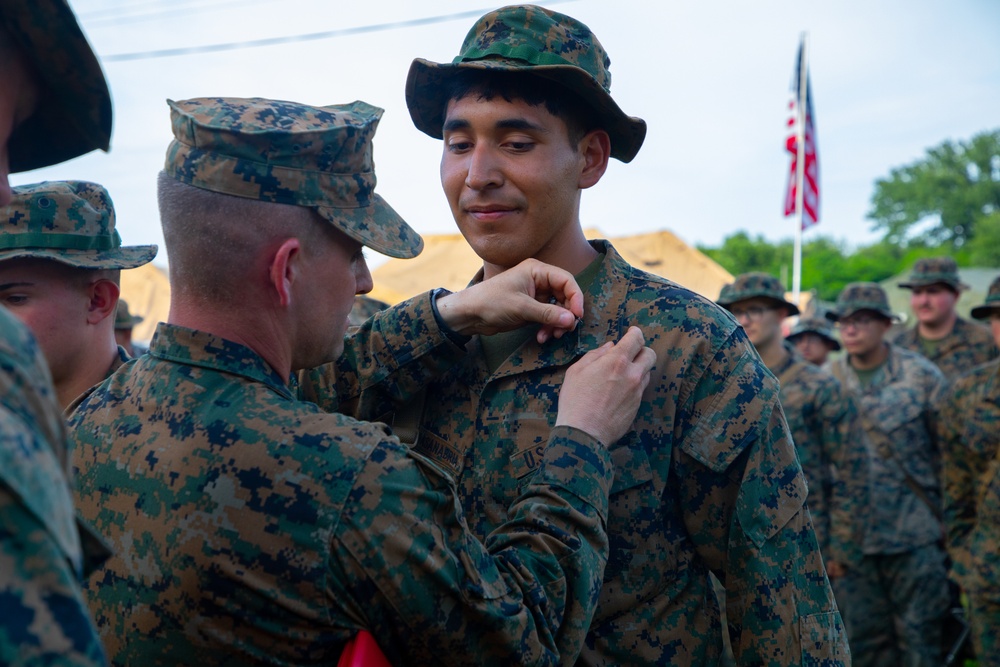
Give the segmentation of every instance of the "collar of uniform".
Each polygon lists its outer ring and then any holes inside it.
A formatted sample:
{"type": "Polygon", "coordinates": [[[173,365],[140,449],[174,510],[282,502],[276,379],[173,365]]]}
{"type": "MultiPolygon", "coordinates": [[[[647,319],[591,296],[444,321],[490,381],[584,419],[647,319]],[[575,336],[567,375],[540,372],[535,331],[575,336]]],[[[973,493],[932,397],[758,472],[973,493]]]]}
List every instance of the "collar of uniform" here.
{"type": "Polygon", "coordinates": [[[148,354],[154,357],[174,362],[241,376],[255,382],[263,383],[279,394],[289,399],[293,398],[288,379],[280,377],[266,361],[250,348],[209,333],[160,322],[151,341],[148,354]]]}

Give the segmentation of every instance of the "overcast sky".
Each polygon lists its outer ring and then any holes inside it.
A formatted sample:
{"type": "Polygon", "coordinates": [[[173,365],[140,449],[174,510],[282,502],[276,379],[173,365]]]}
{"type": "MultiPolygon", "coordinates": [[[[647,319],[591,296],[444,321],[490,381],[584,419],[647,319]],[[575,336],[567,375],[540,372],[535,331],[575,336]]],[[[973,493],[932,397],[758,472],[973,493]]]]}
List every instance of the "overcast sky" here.
{"type": "MultiPolygon", "coordinates": [[[[784,148],[789,84],[800,33],[807,31],[820,160],[821,224],[806,235],[829,235],[856,244],[876,240],[866,217],[875,180],[923,156],[926,149],[947,139],[964,140],[1000,124],[1000,2],[989,0],[844,0],[818,3],[801,0],[571,0],[544,4],[588,23],[611,56],[612,94],[626,113],[644,118],[650,129],[638,157],[628,165],[615,161],[602,181],[583,195],[582,223],[616,236],[669,229],[690,243],[716,244],[738,229],[775,240],[792,235],[792,222],[781,216],[788,161],[784,148]]],[[[206,96],[268,97],[321,105],[362,99],[387,109],[374,143],[378,190],[421,234],[450,233],[455,230],[437,178],[441,145],[412,127],[404,102],[405,74],[414,56],[450,62],[477,16],[495,7],[483,1],[426,0],[70,0],[103,63],[113,92],[115,121],[111,152],[92,154],[57,166],[11,177],[14,184],[60,179],[92,180],[107,186],[114,200],[125,244],[160,243],[159,265],[165,265],[155,200],[155,179],[171,136],[166,100],[206,96]],[[275,45],[157,58],[124,55],[336,31],[334,36],[275,45]]]]}

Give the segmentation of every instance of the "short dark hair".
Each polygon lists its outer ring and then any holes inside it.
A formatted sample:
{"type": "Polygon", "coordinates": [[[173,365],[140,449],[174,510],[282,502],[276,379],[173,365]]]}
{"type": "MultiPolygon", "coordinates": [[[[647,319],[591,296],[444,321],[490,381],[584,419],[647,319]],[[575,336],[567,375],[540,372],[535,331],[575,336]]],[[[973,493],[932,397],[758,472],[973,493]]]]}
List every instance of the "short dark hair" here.
{"type": "Polygon", "coordinates": [[[576,151],[577,144],[588,132],[601,127],[597,114],[580,96],[553,80],[530,73],[501,70],[477,69],[461,69],[450,78],[446,86],[447,100],[458,100],[472,96],[485,101],[501,98],[508,102],[519,100],[533,106],[543,106],[548,112],[564,121],[567,126],[570,144],[576,151]]]}

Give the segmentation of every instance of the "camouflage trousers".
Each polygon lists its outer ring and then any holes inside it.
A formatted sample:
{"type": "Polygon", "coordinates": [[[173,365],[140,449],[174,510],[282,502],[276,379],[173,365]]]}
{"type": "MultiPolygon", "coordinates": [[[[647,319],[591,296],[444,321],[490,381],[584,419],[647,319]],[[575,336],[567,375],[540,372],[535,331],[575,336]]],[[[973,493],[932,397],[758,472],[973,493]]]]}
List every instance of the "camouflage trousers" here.
{"type": "Polygon", "coordinates": [[[995,589],[987,593],[978,591],[969,593],[970,621],[973,644],[980,667],[1000,667],[1000,595],[995,589]]]}
{"type": "Polygon", "coordinates": [[[942,625],[949,608],[949,595],[944,550],[936,544],[929,544],[905,553],[867,555],[844,576],[834,580],[834,590],[847,630],[854,667],[941,667],[942,625]]]}

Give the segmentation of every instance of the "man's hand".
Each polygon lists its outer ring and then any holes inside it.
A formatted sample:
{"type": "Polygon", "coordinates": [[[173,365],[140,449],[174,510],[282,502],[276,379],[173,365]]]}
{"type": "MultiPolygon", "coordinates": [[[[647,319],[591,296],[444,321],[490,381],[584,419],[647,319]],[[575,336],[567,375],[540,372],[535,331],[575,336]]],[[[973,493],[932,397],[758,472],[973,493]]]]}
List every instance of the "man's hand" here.
{"type": "Polygon", "coordinates": [[[536,337],[540,344],[553,337],[560,338],[565,332],[574,330],[577,321],[583,314],[583,295],[573,276],[564,270],[529,258],[516,266],[490,279],[456,293],[440,297],[436,302],[439,314],[446,325],[459,334],[470,335],[490,335],[519,328],[527,324],[538,323],[542,325],[536,337]]]}
{"type": "Polygon", "coordinates": [[[655,351],[644,345],[643,333],[636,327],[631,327],[617,344],[610,342],[588,353],[568,369],[559,396],[559,406],[556,425],[566,425],[581,429],[609,446],[624,435],[632,425],[644,391],[649,382],[651,370],[656,361],[655,351]]]}

